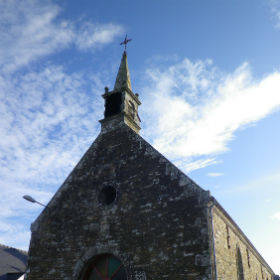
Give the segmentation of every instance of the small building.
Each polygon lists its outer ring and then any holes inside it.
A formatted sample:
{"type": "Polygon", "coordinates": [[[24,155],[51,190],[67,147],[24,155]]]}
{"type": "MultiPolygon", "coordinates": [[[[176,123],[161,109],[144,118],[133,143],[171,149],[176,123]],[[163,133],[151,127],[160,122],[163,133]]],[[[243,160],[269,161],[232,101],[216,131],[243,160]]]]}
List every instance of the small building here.
{"type": "Polygon", "coordinates": [[[23,275],[26,270],[27,262],[27,252],[0,244],[0,280],[16,280],[23,275]]]}
{"type": "Polygon", "coordinates": [[[133,279],[204,280],[209,279],[218,280],[273,280],[275,274],[235,222],[210,193],[199,186],[161,154],[139,135],[141,121],[138,114],[138,108],[141,104],[138,94],[133,92],[131,85],[126,52],[124,52],[113,90],[106,88],[103,97],[105,101],[104,119],[101,120],[101,132],[63,184],[31,227],[32,233],[29,252],[29,267],[28,280],[116,280],[133,279]]]}

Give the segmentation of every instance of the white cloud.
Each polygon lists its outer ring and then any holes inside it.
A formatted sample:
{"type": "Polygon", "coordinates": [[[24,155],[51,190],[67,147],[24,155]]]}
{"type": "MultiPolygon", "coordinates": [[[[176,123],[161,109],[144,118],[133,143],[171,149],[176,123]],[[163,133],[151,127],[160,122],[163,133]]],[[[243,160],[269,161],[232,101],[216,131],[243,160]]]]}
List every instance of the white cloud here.
{"type": "Polygon", "coordinates": [[[0,35],[1,39],[0,52],[0,65],[4,71],[12,71],[37,59],[71,46],[75,45],[82,50],[98,48],[105,44],[112,42],[114,38],[122,33],[123,29],[120,25],[116,25],[111,23],[103,24],[96,24],[89,22],[81,22],[77,25],[70,21],[63,20],[59,19],[61,8],[57,5],[49,1],[38,1],[32,0],[22,1],[10,0],[10,1],[0,1],[0,35]]]}
{"type": "Polygon", "coordinates": [[[119,35],[123,32],[123,28],[121,26],[112,24],[107,24],[99,25],[90,23],[86,23],[81,27],[77,33],[77,39],[74,43],[82,50],[83,50],[96,47],[105,44],[111,43],[115,37],[119,35]]]}
{"type": "Polygon", "coordinates": [[[61,66],[50,66],[38,72],[29,71],[25,74],[17,75],[9,75],[0,73],[0,110],[1,114],[0,125],[0,180],[1,195],[0,200],[0,223],[5,224],[8,230],[0,229],[0,242],[22,248],[27,248],[29,226],[25,224],[28,216],[31,221],[34,214],[42,209],[38,206],[30,204],[22,199],[23,194],[33,195],[38,201],[46,203],[87,149],[98,133],[98,119],[102,116],[103,104],[100,95],[103,91],[97,74],[93,79],[89,76],[76,73],[68,75],[61,66]],[[16,228],[20,229],[21,234],[15,237],[16,228]],[[87,91],[92,92],[90,97],[87,91]],[[22,243],[25,235],[25,244],[22,243]],[[86,80],[90,84],[85,84],[86,80]]]}
{"type": "MultiPolygon", "coordinates": [[[[278,197],[278,193],[280,196],[280,192],[277,190],[280,190],[279,186],[280,182],[280,174],[278,170],[277,172],[269,174],[266,175],[244,183],[240,185],[231,186],[230,188],[225,188],[221,190],[220,194],[224,194],[232,196],[235,194],[240,195],[243,193],[249,193],[253,191],[255,192],[259,192],[262,190],[266,190],[266,195],[270,194],[268,193],[272,191],[273,191],[274,195],[274,197],[278,197]]],[[[271,202],[271,198],[263,200],[266,202],[271,202]]]]}
{"type": "Polygon", "coordinates": [[[35,218],[34,213],[41,210],[40,206],[30,204],[21,198],[25,193],[35,197],[40,202],[47,203],[57,189],[90,145],[95,138],[99,130],[99,124],[97,120],[102,117],[103,101],[99,94],[103,92],[102,84],[107,84],[100,81],[98,74],[94,77],[79,73],[70,74],[65,72],[63,68],[58,66],[49,66],[38,72],[31,71],[20,75],[9,75],[0,73],[0,110],[1,114],[0,125],[0,180],[1,195],[0,200],[0,223],[4,225],[0,231],[0,242],[13,246],[26,249],[28,244],[30,219],[35,218]],[[16,236],[17,229],[20,234],[16,236]],[[90,97],[88,91],[92,92],[90,97]],[[23,241],[25,237],[25,245],[23,241]]]}
{"type": "MultiPolygon", "coordinates": [[[[0,72],[0,166],[1,189],[0,206],[0,241],[21,248],[28,246],[21,243],[28,238],[28,229],[24,224],[26,216],[30,218],[36,205],[30,205],[22,199],[22,195],[29,194],[42,202],[47,202],[71,169],[75,165],[97,134],[98,119],[102,116],[103,102],[99,96],[103,91],[103,86],[107,84],[99,79],[98,75],[88,76],[82,73],[67,73],[63,67],[51,64],[37,72],[32,68],[28,68],[25,73],[10,74],[11,72],[40,58],[74,45],[80,50],[94,49],[110,42],[123,31],[121,26],[112,24],[95,24],[88,22],[79,22],[78,26],[71,22],[59,19],[60,7],[48,1],[11,1],[0,2],[0,34],[1,38],[0,53],[0,66],[5,69],[0,72]],[[22,231],[17,240],[15,234],[22,231]],[[14,219],[12,227],[9,219],[14,219]],[[90,98],[88,92],[93,93],[90,98]]],[[[279,72],[276,71],[259,80],[254,79],[247,63],[242,65],[232,73],[224,74],[214,67],[211,60],[193,62],[185,58],[184,60],[166,69],[149,69],[148,74],[152,84],[144,90],[143,98],[144,120],[144,134],[149,137],[156,147],[188,172],[199,168],[219,163],[216,155],[227,150],[229,141],[233,138],[236,130],[261,119],[279,108],[280,100],[279,89],[280,79],[279,72]]]]}
{"type": "Polygon", "coordinates": [[[66,46],[71,42],[74,35],[71,29],[68,28],[67,24],[63,25],[62,23],[55,22],[55,19],[58,15],[60,10],[58,6],[42,1],[43,4],[40,8],[40,3],[36,1],[18,1],[12,0],[10,1],[1,1],[0,7],[1,15],[0,25],[1,23],[0,35],[1,37],[0,62],[6,71],[13,70],[19,66],[24,65],[37,58],[50,53],[66,46]]]}
{"type": "Polygon", "coordinates": [[[30,236],[30,231],[25,228],[22,224],[12,224],[8,222],[4,222],[0,221],[0,243],[5,245],[10,244],[17,244],[17,248],[25,250],[28,250],[28,245],[26,241],[27,240],[29,240],[30,236]]]}
{"type": "Polygon", "coordinates": [[[35,197],[40,202],[47,203],[55,191],[63,181],[97,135],[99,123],[96,121],[102,116],[103,102],[100,95],[103,91],[103,87],[107,84],[106,75],[87,73],[70,73],[61,66],[49,63],[45,66],[38,67],[31,62],[38,62],[40,58],[47,56],[74,45],[80,50],[92,50],[110,42],[123,31],[122,26],[109,23],[94,23],[81,20],[75,23],[63,20],[60,16],[61,8],[49,0],[37,1],[32,0],[20,1],[0,1],[0,35],[1,39],[0,52],[0,111],[1,115],[0,124],[0,187],[1,191],[0,202],[0,243],[26,249],[28,245],[29,233],[29,223],[42,208],[38,205],[30,204],[21,198],[25,193],[35,197]],[[28,66],[21,72],[14,72],[23,66],[28,66]]]}
{"type": "Polygon", "coordinates": [[[215,172],[217,173],[213,172],[211,172],[207,174],[209,177],[219,177],[225,175],[222,173],[215,172]]]}
{"type": "Polygon", "coordinates": [[[273,17],[273,18],[275,21],[275,26],[276,28],[280,28],[280,0],[268,0],[271,10],[273,17]]]}
{"type": "Polygon", "coordinates": [[[280,221],[280,212],[278,212],[273,215],[270,217],[273,219],[280,221]]]}
{"type": "Polygon", "coordinates": [[[215,158],[205,158],[194,160],[196,159],[190,158],[188,159],[187,157],[180,160],[178,159],[176,159],[176,164],[181,167],[187,172],[190,172],[194,170],[206,167],[212,165],[217,164],[221,161],[219,161],[215,158]]]}
{"type": "Polygon", "coordinates": [[[237,130],[253,124],[276,110],[280,109],[280,73],[276,71],[260,79],[255,79],[252,75],[249,65],[245,63],[238,68],[232,73],[223,73],[213,66],[213,62],[208,60],[195,62],[185,59],[165,69],[154,68],[146,71],[151,82],[145,90],[143,105],[146,114],[148,115],[144,132],[152,140],[154,145],[169,158],[181,163],[186,162],[181,167],[187,170],[186,165],[190,161],[199,160],[203,157],[202,165],[197,164],[197,168],[204,166],[205,157],[211,159],[220,153],[227,151],[229,142],[234,138],[234,134],[237,130]],[[153,108],[152,113],[145,108],[153,108]]]}
{"type": "MultiPolygon", "coordinates": [[[[40,72],[32,72],[16,77],[5,77],[0,84],[0,96],[2,117],[0,121],[0,137],[1,164],[0,177],[5,178],[12,178],[21,180],[26,180],[35,184],[45,181],[51,183],[50,177],[55,182],[65,175],[65,170],[74,165],[82,154],[96,132],[97,122],[91,121],[98,119],[97,115],[101,117],[103,107],[101,98],[97,98],[93,95],[91,100],[85,90],[84,77],[77,74],[70,75],[65,73],[61,67],[51,66],[40,72]],[[99,104],[93,112],[92,102],[99,104]]],[[[101,90],[92,80],[93,93],[100,94],[101,90]]]]}

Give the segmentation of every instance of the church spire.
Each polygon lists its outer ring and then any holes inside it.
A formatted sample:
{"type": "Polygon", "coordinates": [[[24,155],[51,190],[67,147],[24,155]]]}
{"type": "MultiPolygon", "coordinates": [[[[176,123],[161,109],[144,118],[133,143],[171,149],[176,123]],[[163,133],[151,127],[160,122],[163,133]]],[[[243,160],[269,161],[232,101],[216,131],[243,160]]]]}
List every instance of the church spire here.
{"type": "Polygon", "coordinates": [[[123,53],[121,62],[116,79],[114,87],[114,90],[120,90],[124,88],[126,88],[132,91],[130,77],[127,60],[127,55],[125,50],[123,53]]]}
{"type": "Polygon", "coordinates": [[[116,129],[123,125],[127,125],[137,133],[139,133],[140,129],[140,123],[141,121],[138,114],[138,108],[141,104],[138,94],[132,91],[129,71],[127,61],[126,45],[132,39],[128,39],[126,34],[125,40],[120,44],[125,46],[117,76],[113,90],[110,92],[108,87],[105,87],[105,92],[102,96],[105,100],[105,104],[104,119],[100,120],[102,127],[102,134],[112,129],[116,129]]]}

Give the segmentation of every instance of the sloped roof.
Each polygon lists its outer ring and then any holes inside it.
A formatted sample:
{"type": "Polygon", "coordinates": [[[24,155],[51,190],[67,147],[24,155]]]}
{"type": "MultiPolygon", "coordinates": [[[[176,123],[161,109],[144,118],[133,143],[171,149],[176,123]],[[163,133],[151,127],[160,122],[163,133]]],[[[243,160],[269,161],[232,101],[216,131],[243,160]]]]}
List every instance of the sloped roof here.
{"type": "Polygon", "coordinates": [[[0,244],[0,280],[9,279],[11,279],[12,275],[19,275],[16,279],[21,275],[19,274],[25,271],[27,263],[27,253],[28,252],[11,247],[10,247],[0,244]],[[6,278],[8,273],[11,277],[6,278]]]}

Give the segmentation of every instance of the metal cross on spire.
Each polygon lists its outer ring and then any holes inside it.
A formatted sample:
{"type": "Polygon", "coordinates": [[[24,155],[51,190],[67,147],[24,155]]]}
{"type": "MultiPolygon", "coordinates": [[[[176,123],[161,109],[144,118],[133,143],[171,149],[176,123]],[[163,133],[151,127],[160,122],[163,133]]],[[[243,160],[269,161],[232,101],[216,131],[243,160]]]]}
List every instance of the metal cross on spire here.
{"type": "Polygon", "coordinates": [[[120,43],[120,45],[124,45],[125,47],[125,52],[127,47],[128,42],[129,42],[133,39],[128,39],[127,37],[127,33],[124,40],[124,41],[120,43]]]}

